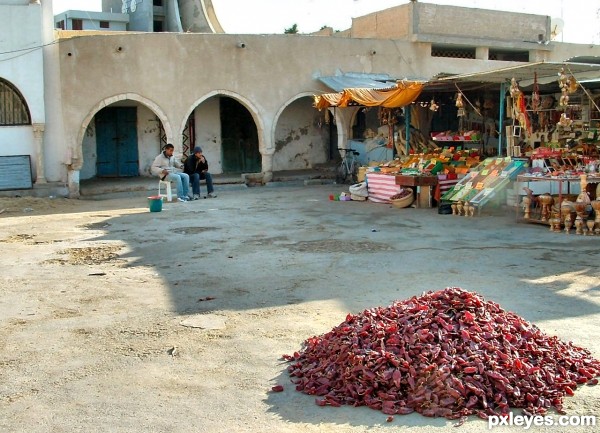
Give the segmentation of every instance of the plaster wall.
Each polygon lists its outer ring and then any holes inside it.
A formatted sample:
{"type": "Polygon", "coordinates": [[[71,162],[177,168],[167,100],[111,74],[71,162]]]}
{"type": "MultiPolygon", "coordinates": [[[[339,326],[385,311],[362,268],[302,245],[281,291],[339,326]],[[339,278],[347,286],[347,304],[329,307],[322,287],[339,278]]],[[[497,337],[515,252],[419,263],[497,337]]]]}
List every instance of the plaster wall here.
{"type": "Polygon", "coordinates": [[[91,178],[96,175],[97,152],[96,139],[95,124],[91,123],[88,127],[82,141],[82,152],[84,163],[80,172],[80,179],[83,180],[91,178]]]}
{"type": "Polygon", "coordinates": [[[44,110],[44,92],[42,43],[41,12],[41,6],[36,4],[18,5],[0,5],[0,53],[6,54],[0,54],[0,77],[8,81],[18,89],[25,99],[31,114],[32,123],[44,123],[45,119],[44,110]]]}
{"type": "Polygon", "coordinates": [[[425,3],[414,3],[414,22],[413,34],[422,33],[477,38],[522,41],[532,41],[536,42],[539,34],[548,35],[550,26],[549,17],[537,15],[480,9],[438,5],[425,3]]]}
{"type": "Polygon", "coordinates": [[[452,43],[457,43],[457,38],[466,43],[480,43],[484,40],[495,41],[516,41],[520,46],[524,41],[537,42],[539,33],[543,35],[545,39],[549,39],[550,24],[549,17],[545,16],[483,9],[440,5],[418,2],[413,2],[375,12],[361,17],[353,18],[349,36],[356,38],[381,38],[402,39],[413,38],[417,40],[425,35],[439,37],[434,41],[441,44],[450,42],[443,37],[455,38],[452,43]]]}
{"type": "Polygon", "coordinates": [[[327,127],[324,122],[318,123],[323,119],[323,115],[312,108],[312,98],[305,97],[293,101],[280,115],[275,136],[275,152],[273,156],[273,171],[313,168],[316,164],[327,162],[328,154],[327,127]]]}
{"type": "Polygon", "coordinates": [[[0,155],[6,156],[13,155],[31,155],[32,163],[32,170],[35,174],[35,164],[34,162],[37,156],[34,141],[34,135],[31,127],[27,126],[14,126],[12,127],[0,128],[0,155]]]}
{"type": "Polygon", "coordinates": [[[160,152],[160,122],[154,112],[148,107],[142,104],[137,104],[137,129],[138,145],[139,173],[142,177],[150,175],[150,167],[155,158],[160,152]]]}
{"type": "Polygon", "coordinates": [[[196,145],[200,146],[209,163],[210,173],[222,173],[222,159],[221,144],[222,144],[219,97],[210,97],[199,105],[194,111],[195,119],[196,145]]]}
{"type": "Polygon", "coordinates": [[[381,38],[404,39],[409,36],[411,28],[411,12],[412,8],[408,5],[401,6],[388,9],[352,19],[352,27],[350,30],[352,37],[363,38],[381,38]]]}
{"type": "MultiPolygon", "coordinates": [[[[45,121],[43,56],[41,47],[43,43],[41,21],[42,14],[40,5],[21,1],[2,1],[0,5],[0,53],[5,53],[0,55],[0,77],[12,84],[22,95],[29,110],[32,122],[43,129],[45,121]]],[[[30,155],[33,178],[37,177],[36,161],[38,160],[38,150],[32,125],[27,126],[0,126],[0,155],[30,155]]]]}

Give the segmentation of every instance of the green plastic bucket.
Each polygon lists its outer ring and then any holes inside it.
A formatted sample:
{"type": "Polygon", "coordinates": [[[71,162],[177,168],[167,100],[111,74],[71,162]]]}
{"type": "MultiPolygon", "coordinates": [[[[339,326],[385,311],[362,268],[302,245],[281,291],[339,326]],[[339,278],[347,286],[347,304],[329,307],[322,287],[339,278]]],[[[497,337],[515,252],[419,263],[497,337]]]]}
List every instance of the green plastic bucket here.
{"type": "Polygon", "coordinates": [[[162,210],[162,205],[163,201],[161,196],[149,196],[148,199],[149,208],[150,212],[161,212],[162,210]]]}

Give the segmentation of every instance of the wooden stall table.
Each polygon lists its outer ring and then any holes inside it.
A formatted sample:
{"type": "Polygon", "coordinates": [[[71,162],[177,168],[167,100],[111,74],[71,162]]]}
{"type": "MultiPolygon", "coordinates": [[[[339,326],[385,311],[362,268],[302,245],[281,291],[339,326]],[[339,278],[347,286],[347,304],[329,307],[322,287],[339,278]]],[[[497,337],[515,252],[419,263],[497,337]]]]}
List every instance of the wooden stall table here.
{"type": "Polygon", "coordinates": [[[424,207],[431,207],[431,187],[437,185],[438,181],[438,177],[434,175],[395,175],[395,181],[396,185],[413,187],[415,189],[416,205],[417,208],[424,207]]]}

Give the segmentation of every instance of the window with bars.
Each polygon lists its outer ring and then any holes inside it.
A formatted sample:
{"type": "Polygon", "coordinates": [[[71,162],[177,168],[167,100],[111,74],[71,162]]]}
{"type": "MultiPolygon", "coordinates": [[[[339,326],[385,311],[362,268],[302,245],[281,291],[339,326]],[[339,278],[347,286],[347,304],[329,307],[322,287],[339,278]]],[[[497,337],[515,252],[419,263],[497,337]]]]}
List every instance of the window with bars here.
{"type": "Polygon", "coordinates": [[[431,56],[434,57],[464,58],[469,59],[476,59],[476,48],[467,47],[460,47],[438,46],[432,45],[431,50],[431,56]]]}
{"type": "Polygon", "coordinates": [[[490,49],[488,56],[489,60],[508,61],[529,62],[529,51],[512,51],[506,50],[490,49]]]}
{"type": "Polygon", "coordinates": [[[83,21],[80,19],[72,19],[72,30],[83,30],[83,21]]]}
{"type": "Polygon", "coordinates": [[[31,117],[25,99],[17,89],[7,81],[0,78],[0,126],[10,126],[27,125],[31,124],[31,117]]]}
{"type": "Polygon", "coordinates": [[[99,24],[99,28],[107,29],[110,28],[110,24],[109,21],[100,21],[99,24]]]}

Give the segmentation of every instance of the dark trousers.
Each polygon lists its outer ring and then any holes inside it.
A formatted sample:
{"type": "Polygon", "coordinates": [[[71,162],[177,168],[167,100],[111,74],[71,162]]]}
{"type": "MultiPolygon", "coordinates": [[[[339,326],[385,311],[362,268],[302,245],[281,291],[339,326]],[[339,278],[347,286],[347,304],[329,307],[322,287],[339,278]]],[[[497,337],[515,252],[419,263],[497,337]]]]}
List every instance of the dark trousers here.
{"type": "Polygon", "coordinates": [[[207,194],[211,194],[214,190],[211,173],[210,175],[209,171],[204,173],[193,173],[190,177],[190,181],[192,185],[192,191],[194,195],[200,195],[200,180],[206,180],[207,194]]]}

